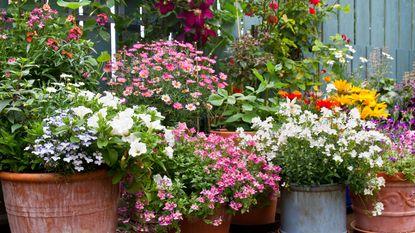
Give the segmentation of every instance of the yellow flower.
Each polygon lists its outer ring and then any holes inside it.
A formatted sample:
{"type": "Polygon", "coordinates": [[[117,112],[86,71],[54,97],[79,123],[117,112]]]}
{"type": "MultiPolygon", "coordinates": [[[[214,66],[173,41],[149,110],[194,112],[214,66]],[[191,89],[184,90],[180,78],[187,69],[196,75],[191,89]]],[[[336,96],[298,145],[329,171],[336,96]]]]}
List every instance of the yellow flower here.
{"type": "Polygon", "coordinates": [[[332,97],[332,100],[336,101],[342,105],[342,106],[347,105],[352,105],[352,101],[350,97],[350,95],[337,95],[332,97]]]}
{"type": "Polygon", "coordinates": [[[340,93],[348,93],[349,91],[352,87],[352,85],[351,84],[346,81],[348,80],[335,80],[333,83],[333,84],[336,88],[339,94],[340,93]]]}

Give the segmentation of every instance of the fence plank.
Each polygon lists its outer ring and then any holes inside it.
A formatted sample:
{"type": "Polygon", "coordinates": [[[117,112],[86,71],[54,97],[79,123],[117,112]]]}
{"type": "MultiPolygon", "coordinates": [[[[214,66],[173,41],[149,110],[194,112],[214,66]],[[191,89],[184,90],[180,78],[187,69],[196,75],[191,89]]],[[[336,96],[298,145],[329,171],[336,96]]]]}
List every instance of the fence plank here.
{"type": "Polygon", "coordinates": [[[399,24],[399,48],[407,49],[410,50],[412,42],[411,41],[411,21],[412,7],[411,9],[412,4],[412,0],[400,0],[400,7],[399,11],[400,15],[399,24]]]}
{"type": "Polygon", "coordinates": [[[385,0],[386,4],[385,19],[385,46],[391,49],[391,52],[393,48],[394,49],[398,47],[398,32],[399,34],[398,27],[399,17],[398,0],[385,0]]]}
{"type": "Polygon", "coordinates": [[[366,0],[362,1],[355,1],[355,8],[356,22],[355,21],[356,28],[356,34],[355,36],[356,44],[363,45],[370,45],[370,5],[370,1],[366,0]]]}
{"type": "Polygon", "coordinates": [[[340,12],[339,19],[339,33],[348,35],[346,36],[353,39],[354,39],[354,1],[350,0],[340,0],[339,3],[341,6],[350,5],[350,10],[352,10],[348,13],[340,12]]]}
{"type": "Polygon", "coordinates": [[[366,79],[367,64],[361,64],[360,61],[360,57],[364,57],[366,58],[368,57],[367,50],[365,46],[356,45],[354,47],[356,51],[355,55],[354,53],[354,58],[352,64],[352,70],[354,73],[357,72],[361,72],[360,77],[364,79],[365,77],[366,79]],[[363,65],[363,69],[361,70],[360,71],[360,66],[363,65]]]}
{"type": "Polygon", "coordinates": [[[396,61],[397,67],[397,76],[396,80],[399,82],[400,81],[402,81],[403,75],[406,72],[410,70],[410,54],[408,50],[404,49],[397,49],[396,61]]]}
{"type": "Polygon", "coordinates": [[[384,13],[385,11],[385,7],[384,0],[371,0],[371,31],[371,46],[382,48],[384,47],[384,46],[385,40],[384,42],[385,24],[384,26],[385,17],[384,13]]]}
{"type": "MultiPolygon", "coordinates": [[[[323,25],[323,42],[330,42],[330,36],[332,36],[338,33],[338,15],[336,14],[328,17],[327,18],[327,19],[323,25]]],[[[327,3],[329,4],[333,4],[337,3],[337,0],[328,0],[327,3]]]]}
{"type": "Polygon", "coordinates": [[[412,34],[411,41],[412,39],[412,50],[415,50],[415,1],[412,1],[412,7],[411,5],[412,13],[412,26],[411,30],[412,34]]]}

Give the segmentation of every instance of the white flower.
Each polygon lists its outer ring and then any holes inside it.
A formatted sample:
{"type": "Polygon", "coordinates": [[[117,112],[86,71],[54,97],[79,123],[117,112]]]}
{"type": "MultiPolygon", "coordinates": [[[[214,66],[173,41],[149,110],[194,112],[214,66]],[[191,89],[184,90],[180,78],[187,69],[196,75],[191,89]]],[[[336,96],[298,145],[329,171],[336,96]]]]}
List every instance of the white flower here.
{"type": "Polygon", "coordinates": [[[334,64],[334,60],[328,60],[326,63],[331,66],[332,65],[334,64]]]}
{"type": "Polygon", "coordinates": [[[81,92],[77,95],[83,97],[84,97],[88,100],[92,100],[96,95],[92,92],[90,91],[79,91],[81,92]]]}
{"type": "Polygon", "coordinates": [[[162,95],[161,98],[165,103],[170,103],[171,102],[171,98],[167,95],[162,95]]]}
{"type": "Polygon", "coordinates": [[[107,115],[107,108],[102,108],[104,109],[101,109],[88,119],[87,122],[88,127],[97,129],[99,126],[98,122],[100,117],[103,117],[101,118],[105,119],[107,115]]]}
{"type": "Polygon", "coordinates": [[[361,117],[359,110],[357,108],[353,108],[349,113],[349,115],[350,115],[352,119],[360,119],[361,117]]]}
{"type": "Polygon", "coordinates": [[[133,127],[134,122],[132,118],[120,118],[116,117],[116,118],[112,120],[109,124],[112,128],[112,135],[125,136],[126,136],[129,134],[129,130],[133,127]]]}
{"type": "Polygon", "coordinates": [[[171,160],[173,158],[173,154],[174,152],[173,148],[169,146],[170,147],[166,147],[164,153],[165,151],[165,153],[171,160]]]}
{"type": "Polygon", "coordinates": [[[102,104],[104,105],[102,106],[108,107],[117,108],[117,107],[120,103],[120,99],[114,96],[109,92],[105,92],[105,95],[100,98],[99,98],[98,102],[102,104]]]}
{"type": "Polygon", "coordinates": [[[345,58],[341,57],[340,59],[339,57],[339,62],[341,63],[345,63],[346,62],[345,58]]]}
{"type": "Polygon", "coordinates": [[[296,104],[296,98],[295,98],[292,100],[291,100],[288,98],[286,98],[286,102],[281,104],[280,107],[281,107],[280,112],[282,114],[289,117],[292,115],[297,116],[295,115],[300,115],[302,111],[301,110],[301,106],[296,104]]]}
{"type": "Polygon", "coordinates": [[[338,59],[343,58],[343,53],[340,49],[339,51],[335,51],[334,54],[335,58],[338,59]]]}
{"type": "Polygon", "coordinates": [[[171,179],[166,176],[163,177],[159,174],[157,174],[153,176],[153,179],[157,185],[157,188],[161,190],[165,190],[167,188],[172,186],[172,182],[171,179]]]}
{"type": "Polygon", "coordinates": [[[188,104],[184,107],[189,111],[195,111],[196,110],[196,106],[193,104],[188,104]]]}
{"type": "Polygon", "coordinates": [[[337,91],[337,90],[334,84],[330,83],[328,84],[327,84],[326,88],[326,92],[329,93],[331,93],[333,91],[337,91]]]}
{"type": "Polygon", "coordinates": [[[60,76],[60,78],[64,78],[64,79],[68,78],[72,78],[73,76],[68,74],[62,73],[60,76]]]}
{"type": "Polygon", "coordinates": [[[368,61],[369,60],[364,57],[361,57],[359,58],[361,63],[367,63],[368,61]]]}
{"type": "Polygon", "coordinates": [[[47,87],[46,90],[47,92],[52,93],[56,93],[57,91],[58,90],[53,87],[47,87]]]}
{"type": "Polygon", "coordinates": [[[172,147],[175,145],[175,137],[172,131],[173,130],[167,130],[166,128],[165,132],[164,137],[169,146],[172,147]]]}
{"type": "Polygon", "coordinates": [[[76,115],[80,117],[81,118],[82,118],[86,115],[92,113],[92,110],[84,106],[78,106],[80,107],[75,107],[71,109],[75,114],[76,115]]]}
{"type": "Polygon", "coordinates": [[[333,159],[334,161],[342,163],[343,161],[342,157],[337,153],[333,156],[333,159]]]}
{"type": "Polygon", "coordinates": [[[131,142],[130,143],[129,155],[133,157],[135,157],[146,153],[147,152],[147,148],[145,143],[140,142],[140,138],[136,138],[138,139],[134,140],[131,142]]]}
{"type": "Polygon", "coordinates": [[[349,166],[346,168],[350,171],[354,170],[353,169],[353,166],[349,166]]]}
{"type": "Polygon", "coordinates": [[[372,213],[373,216],[377,216],[381,215],[383,210],[384,210],[384,206],[382,202],[376,202],[374,205],[374,207],[372,213]]]}

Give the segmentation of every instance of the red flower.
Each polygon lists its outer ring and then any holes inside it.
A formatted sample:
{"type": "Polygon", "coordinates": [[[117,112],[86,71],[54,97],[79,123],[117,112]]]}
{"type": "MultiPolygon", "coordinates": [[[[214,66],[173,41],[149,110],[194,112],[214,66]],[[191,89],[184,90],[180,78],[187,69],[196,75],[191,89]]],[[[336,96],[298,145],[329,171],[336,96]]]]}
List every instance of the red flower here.
{"type": "Polygon", "coordinates": [[[327,99],[325,100],[318,100],[316,103],[317,109],[319,110],[323,108],[332,109],[334,107],[339,106],[339,103],[335,101],[327,99]]]}
{"type": "Polygon", "coordinates": [[[234,93],[242,93],[242,90],[238,89],[240,88],[234,87],[232,89],[233,94],[234,93]]]}
{"type": "Polygon", "coordinates": [[[314,5],[318,5],[316,4],[320,3],[320,0],[309,0],[310,3],[314,5]]]}
{"type": "Polygon", "coordinates": [[[234,58],[230,58],[229,60],[229,64],[233,66],[235,63],[235,62],[234,58]]]}
{"type": "Polygon", "coordinates": [[[250,11],[247,11],[244,13],[245,15],[250,17],[254,15],[254,11],[252,10],[248,10],[250,11]]]}
{"type": "Polygon", "coordinates": [[[171,11],[173,11],[175,7],[171,0],[159,0],[159,2],[155,3],[155,8],[157,8],[162,15],[166,14],[171,11]]]}
{"type": "Polygon", "coordinates": [[[316,12],[315,8],[311,7],[309,9],[309,13],[313,15],[317,13],[316,12]]]}
{"type": "Polygon", "coordinates": [[[58,41],[56,41],[56,40],[52,38],[48,38],[47,43],[46,43],[49,48],[50,46],[53,50],[57,51],[59,49],[57,45],[58,45],[58,41]]]}
{"type": "Polygon", "coordinates": [[[33,32],[29,32],[27,33],[26,34],[26,41],[29,43],[31,43],[33,39],[33,36],[36,34],[33,32]]]}
{"type": "Polygon", "coordinates": [[[277,10],[279,7],[278,3],[274,1],[270,3],[269,6],[272,10],[277,10]]]}
{"type": "Polygon", "coordinates": [[[69,34],[67,40],[74,40],[72,39],[78,40],[82,35],[82,30],[78,27],[77,26],[73,27],[73,28],[69,30],[69,34]]]}
{"type": "Polygon", "coordinates": [[[270,15],[268,18],[268,22],[271,24],[275,24],[279,21],[278,20],[277,16],[273,15],[270,15]]]}

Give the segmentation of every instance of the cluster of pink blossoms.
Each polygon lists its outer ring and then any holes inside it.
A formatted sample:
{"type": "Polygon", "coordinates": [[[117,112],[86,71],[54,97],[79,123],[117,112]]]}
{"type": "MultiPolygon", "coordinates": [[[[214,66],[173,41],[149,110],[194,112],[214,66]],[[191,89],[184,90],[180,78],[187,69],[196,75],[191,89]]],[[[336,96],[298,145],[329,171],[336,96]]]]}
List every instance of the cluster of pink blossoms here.
{"type": "Polygon", "coordinates": [[[127,101],[135,103],[142,103],[154,106],[161,110],[165,109],[172,110],[193,112],[203,107],[209,107],[206,103],[208,96],[219,88],[224,88],[228,85],[226,82],[227,76],[222,73],[216,75],[213,66],[216,62],[215,60],[202,55],[204,52],[196,50],[190,43],[182,43],[175,41],[162,41],[151,44],[144,44],[138,43],[133,45],[132,48],[126,48],[118,53],[116,62],[108,63],[103,70],[112,74],[116,79],[112,78],[108,81],[108,85],[125,97],[127,101]]]}
{"type": "Polygon", "coordinates": [[[45,25],[46,22],[45,21],[52,19],[52,16],[57,14],[58,13],[57,10],[51,9],[49,5],[48,4],[44,4],[42,8],[34,8],[31,12],[27,23],[30,28],[34,29],[39,28],[37,29],[42,29],[45,25]]]}

